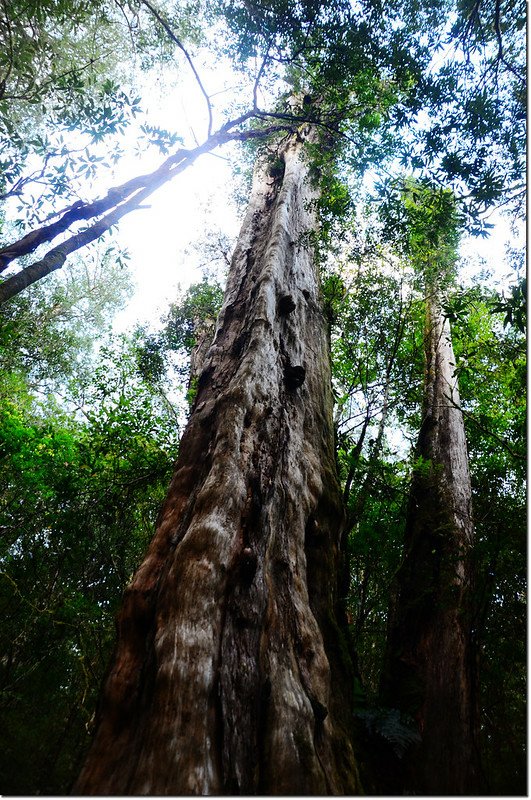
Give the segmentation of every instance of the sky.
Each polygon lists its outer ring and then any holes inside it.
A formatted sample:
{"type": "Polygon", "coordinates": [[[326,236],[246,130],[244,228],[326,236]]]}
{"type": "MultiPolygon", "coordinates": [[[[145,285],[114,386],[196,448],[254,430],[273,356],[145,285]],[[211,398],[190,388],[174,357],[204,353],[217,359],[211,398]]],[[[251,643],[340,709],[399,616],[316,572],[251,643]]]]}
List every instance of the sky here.
{"type": "MultiPolygon", "coordinates": [[[[155,323],[171,302],[192,283],[201,279],[204,259],[200,251],[201,241],[220,232],[235,241],[241,220],[233,195],[233,161],[237,146],[229,144],[214,153],[204,154],[182,173],[156,191],[146,203],[149,207],[133,212],[122,219],[117,229],[117,241],[130,252],[130,267],[136,287],[134,295],[126,307],[115,319],[114,328],[122,332],[140,319],[155,323]]],[[[206,103],[189,68],[177,60],[175,68],[165,66],[164,71],[144,76],[145,84],[139,87],[143,98],[142,107],[149,124],[177,132],[183,139],[183,147],[194,147],[206,138],[208,119],[206,103]]],[[[197,59],[197,67],[206,90],[210,96],[214,114],[214,130],[224,122],[220,112],[234,97],[245,98],[240,76],[234,74],[228,63],[218,58],[213,65],[208,53],[197,59]]],[[[120,161],[110,186],[156,168],[166,158],[156,150],[136,156],[136,131],[133,125],[126,135],[126,150],[130,152],[120,161]]]]}
{"type": "Polygon", "coordinates": [[[172,182],[160,188],[149,200],[150,208],[136,211],[124,218],[119,226],[118,241],[127,247],[131,257],[130,266],[136,286],[135,293],[125,310],[116,317],[115,328],[122,331],[138,318],[156,321],[169,303],[176,299],[179,291],[202,278],[201,267],[205,260],[199,251],[200,243],[211,233],[215,235],[218,230],[233,238],[237,235],[239,219],[235,203],[231,199],[231,168],[229,163],[211,155],[205,155],[172,182]]]}

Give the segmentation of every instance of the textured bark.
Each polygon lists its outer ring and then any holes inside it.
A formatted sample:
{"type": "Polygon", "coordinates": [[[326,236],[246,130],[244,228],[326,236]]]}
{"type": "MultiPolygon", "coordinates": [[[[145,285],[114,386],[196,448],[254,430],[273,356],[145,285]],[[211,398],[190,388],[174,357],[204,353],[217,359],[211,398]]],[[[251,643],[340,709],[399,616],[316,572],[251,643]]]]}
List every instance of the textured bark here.
{"type": "Polygon", "coordinates": [[[470,607],[472,582],[471,555],[474,534],[471,506],[471,489],[465,433],[454,369],[455,363],[449,326],[435,295],[427,303],[426,361],[424,413],[416,453],[420,461],[413,477],[406,526],[404,557],[396,581],[397,596],[391,614],[383,696],[387,705],[398,708],[416,718],[422,739],[420,746],[410,753],[404,787],[408,793],[444,795],[474,792],[476,776],[476,702],[470,607]]]}
{"type": "Polygon", "coordinates": [[[190,354],[190,360],[188,389],[192,389],[203,370],[208,353],[216,328],[216,320],[213,316],[205,319],[194,319],[193,325],[195,342],[190,354]]]}
{"type": "Polygon", "coordinates": [[[149,552],[126,592],[118,623],[118,644],[99,707],[95,738],[74,792],[80,794],[334,794],[358,792],[358,777],[350,739],[350,664],[338,621],[337,575],[343,514],[333,452],[332,404],[327,333],[321,309],[315,268],[303,235],[316,224],[309,205],[313,197],[299,140],[292,139],[282,148],[283,174],[256,173],[250,204],[232,262],[226,295],[215,335],[198,380],[198,394],[182,441],[176,470],[149,552]]]}

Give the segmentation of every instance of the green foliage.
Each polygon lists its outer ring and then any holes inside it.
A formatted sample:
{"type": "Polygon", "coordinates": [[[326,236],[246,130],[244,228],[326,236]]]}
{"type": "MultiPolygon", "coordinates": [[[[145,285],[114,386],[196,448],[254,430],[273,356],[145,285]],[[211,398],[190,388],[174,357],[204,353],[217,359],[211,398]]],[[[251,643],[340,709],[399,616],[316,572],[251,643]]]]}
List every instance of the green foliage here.
{"type": "Polygon", "coordinates": [[[175,431],[157,412],[150,397],[122,380],[123,372],[97,388],[104,396],[101,411],[91,413],[84,424],[56,416],[51,418],[36,406],[32,416],[20,412],[15,403],[4,402],[1,415],[3,469],[0,490],[0,512],[2,521],[0,602],[7,621],[0,637],[2,659],[0,703],[3,717],[11,723],[3,728],[0,769],[2,787],[7,793],[66,792],[86,740],[86,731],[113,640],[114,616],[124,587],[144,551],[168,483],[176,450],[175,431]],[[25,768],[28,746],[32,756],[32,770],[25,768]],[[39,709],[39,724],[35,726],[35,709],[39,709]]]}
{"type": "Polygon", "coordinates": [[[412,467],[412,472],[420,477],[420,478],[425,480],[430,478],[432,476],[435,466],[431,460],[424,458],[420,455],[413,460],[412,467]]]}
{"type": "Polygon", "coordinates": [[[515,327],[503,326],[504,312],[491,314],[497,296],[492,293],[482,293],[477,288],[469,290],[470,303],[454,324],[454,337],[471,464],[474,512],[476,523],[476,607],[475,628],[480,664],[480,697],[482,718],[481,741],[483,764],[490,793],[526,793],[526,732],[525,728],[526,674],[525,630],[526,626],[526,569],[527,547],[525,482],[526,478],[526,351],[524,336],[515,327]]]}
{"type": "Polygon", "coordinates": [[[500,303],[500,295],[494,292],[474,288],[458,293],[463,312],[454,318],[453,336],[456,359],[456,370],[459,377],[462,402],[468,431],[471,454],[475,455],[474,450],[481,443],[481,449],[477,453],[478,458],[488,457],[493,447],[500,448],[511,456],[512,469],[516,469],[519,479],[522,475],[525,449],[526,410],[525,396],[526,368],[525,338],[517,328],[503,325],[504,313],[493,311],[500,303]],[[482,431],[481,438],[476,437],[482,431]]]}
{"type": "Polygon", "coordinates": [[[97,250],[87,254],[84,262],[80,261],[67,268],[61,277],[57,276],[44,288],[37,286],[31,294],[17,297],[3,309],[0,321],[0,367],[5,377],[9,372],[24,375],[30,386],[38,386],[41,390],[52,385],[56,391],[64,388],[65,380],[90,356],[95,332],[104,330],[110,316],[122,307],[131,289],[129,272],[121,264],[115,248],[110,246],[101,255],[97,250]]]}
{"type": "Polygon", "coordinates": [[[459,212],[454,195],[451,191],[439,188],[407,178],[401,178],[380,188],[384,200],[379,203],[377,212],[382,224],[382,231],[386,241],[393,245],[394,249],[410,260],[418,272],[422,286],[444,288],[450,285],[455,275],[455,267],[458,257],[457,251],[463,219],[459,212]]]}
{"type": "Polygon", "coordinates": [[[525,277],[522,277],[517,284],[511,287],[509,296],[507,297],[502,293],[501,297],[494,301],[491,307],[493,312],[500,312],[504,314],[503,326],[513,325],[520,333],[525,334],[527,325],[527,282],[525,277]]]}
{"type": "Polygon", "coordinates": [[[407,414],[414,414],[419,401],[422,378],[422,320],[420,306],[406,280],[406,274],[397,262],[388,269],[380,255],[366,251],[360,254],[363,265],[350,274],[344,270],[341,276],[332,272],[323,276],[323,289],[325,304],[333,323],[331,340],[334,385],[341,419],[341,434],[351,436],[363,429],[364,420],[368,419],[373,438],[377,435],[378,418],[384,406],[390,412],[401,413],[401,409],[407,409],[407,414]]]}
{"type": "Polygon", "coordinates": [[[223,298],[223,289],[219,283],[205,278],[199,283],[194,284],[188,289],[181,302],[172,304],[166,319],[166,334],[168,345],[175,350],[182,348],[188,355],[197,342],[196,333],[198,326],[206,320],[214,320],[219,312],[223,298]]]}
{"type": "MultiPolygon", "coordinates": [[[[365,470],[360,476],[355,487],[359,492],[366,473],[370,476],[357,523],[348,538],[348,552],[350,567],[350,582],[347,605],[351,616],[351,629],[360,671],[370,702],[376,702],[386,643],[388,610],[393,578],[401,561],[405,513],[410,474],[407,462],[399,461],[388,450],[364,463],[365,470]]],[[[355,492],[351,504],[360,496],[355,492]]]]}
{"type": "Polygon", "coordinates": [[[457,3],[456,14],[450,34],[463,54],[461,59],[447,60],[438,74],[431,77],[428,98],[432,120],[425,133],[417,132],[415,137],[434,176],[446,183],[450,179],[456,192],[467,195],[465,200],[471,219],[477,222],[479,213],[504,195],[517,212],[523,208],[524,188],[521,180],[525,145],[525,101],[523,93],[525,82],[525,45],[522,33],[526,14],[524,3],[487,2],[477,6],[467,3],[457,3]],[[446,160],[439,160],[436,154],[443,142],[446,146],[446,160]]]}
{"type": "MultiPolygon", "coordinates": [[[[168,312],[161,320],[163,327],[154,334],[140,328],[137,332],[136,360],[139,373],[144,379],[153,384],[159,383],[164,375],[173,369],[179,380],[183,383],[188,382],[190,366],[190,355],[204,332],[211,329],[219,312],[223,298],[223,290],[218,282],[205,277],[200,283],[191,285],[178,302],[171,304],[168,312]]],[[[191,406],[195,395],[192,383],[188,388],[187,401],[191,406]]]]}
{"type": "Polygon", "coordinates": [[[197,377],[191,377],[190,384],[186,394],[186,399],[190,409],[193,405],[198,391],[198,381],[197,377]]]}
{"type": "Polygon", "coordinates": [[[322,176],[320,183],[320,193],[318,203],[318,211],[320,228],[316,243],[317,256],[322,262],[323,258],[322,252],[329,254],[332,248],[337,249],[345,238],[343,233],[346,221],[350,221],[354,212],[354,205],[351,191],[347,185],[336,177],[325,172],[322,176]]]}
{"type": "Polygon", "coordinates": [[[391,2],[385,5],[368,1],[356,5],[340,2],[331,5],[313,0],[294,3],[218,3],[234,38],[231,54],[243,61],[271,51],[275,59],[288,66],[286,78],[294,90],[317,100],[310,111],[319,121],[348,135],[358,170],[364,166],[365,154],[378,165],[390,147],[399,153],[405,169],[414,169],[432,184],[449,187],[463,202],[471,227],[482,231],[481,212],[504,197],[515,207],[522,206],[523,187],[521,178],[525,151],[525,38],[522,33],[525,22],[525,8],[523,2],[515,9],[507,2],[477,5],[458,3],[391,2]]]}
{"type": "Polygon", "coordinates": [[[0,20],[0,129],[1,168],[0,195],[19,196],[31,186],[32,198],[22,198],[21,207],[22,212],[40,209],[45,198],[73,197],[74,177],[93,178],[98,167],[117,158],[120,150],[116,143],[102,155],[89,146],[124,131],[139,110],[139,100],[131,90],[126,90],[120,66],[127,57],[128,43],[114,11],[104,2],[81,3],[74,0],[47,0],[41,2],[10,0],[3,5],[0,20]],[[75,145],[67,134],[73,130],[78,134],[75,145]],[[47,192],[42,191],[42,182],[48,185],[47,192]],[[80,148],[80,134],[84,135],[83,144],[80,148]]]}
{"type": "Polygon", "coordinates": [[[150,144],[156,146],[161,154],[167,155],[176,144],[182,144],[183,141],[181,137],[172,132],[159,128],[161,127],[145,124],[141,126],[142,133],[144,133],[150,144]]]}
{"type": "MultiPolygon", "coordinates": [[[[376,697],[385,644],[390,586],[400,560],[406,499],[410,474],[406,435],[412,435],[417,424],[422,382],[422,316],[420,306],[408,281],[408,272],[370,237],[361,239],[350,238],[347,253],[351,260],[340,272],[325,272],[322,280],[324,300],[331,324],[332,372],[336,404],[338,466],[348,513],[349,534],[345,544],[350,568],[350,584],[346,600],[359,669],[370,698],[376,697]]],[[[359,230],[359,218],[355,230],[359,230]]]]}
{"type": "Polygon", "coordinates": [[[330,324],[335,323],[340,315],[347,290],[344,282],[340,276],[336,273],[330,273],[323,276],[321,282],[321,289],[323,301],[323,310],[330,324]]]}
{"type": "MultiPolygon", "coordinates": [[[[0,781],[3,791],[10,794],[67,793],[86,747],[96,698],[114,640],[114,616],[122,593],[146,547],[171,474],[177,450],[178,428],[164,398],[154,394],[151,386],[138,378],[133,343],[124,338],[100,347],[97,357],[93,352],[94,330],[120,302],[116,281],[112,288],[92,273],[79,271],[52,287],[16,301],[1,327],[0,394],[0,606],[5,621],[0,634],[0,708],[4,724],[0,733],[0,781]]],[[[117,278],[108,262],[108,281],[117,278]]]]}

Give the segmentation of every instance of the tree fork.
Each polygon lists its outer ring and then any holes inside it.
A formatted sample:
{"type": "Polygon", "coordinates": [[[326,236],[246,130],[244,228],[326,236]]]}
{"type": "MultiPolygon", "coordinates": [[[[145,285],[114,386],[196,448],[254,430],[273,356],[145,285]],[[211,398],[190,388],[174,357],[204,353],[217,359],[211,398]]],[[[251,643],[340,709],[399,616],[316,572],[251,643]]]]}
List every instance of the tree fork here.
{"type": "Polygon", "coordinates": [[[317,192],[309,183],[301,136],[287,138],[279,151],[285,166],[282,176],[268,174],[266,165],[256,171],[251,199],[233,259],[216,333],[198,380],[198,393],[182,441],[176,469],[148,554],[126,591],[119,618],[116,650],[100,702],[94,741],[73,792],[80,794],[352,794],[361,791],[351,741],[352,670],[341,626],[337,587],[343,510],[335,467],[331,384],[326,323],[321,311],[317,275],[305,234],[316,225],[312,205],[317,192]]]}

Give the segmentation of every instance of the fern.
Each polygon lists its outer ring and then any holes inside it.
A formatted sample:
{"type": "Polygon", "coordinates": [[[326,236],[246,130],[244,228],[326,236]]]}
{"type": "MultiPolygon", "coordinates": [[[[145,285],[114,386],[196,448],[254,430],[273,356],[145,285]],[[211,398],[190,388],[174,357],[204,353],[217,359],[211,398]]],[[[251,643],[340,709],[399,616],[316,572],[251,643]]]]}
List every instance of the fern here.
{"type": "Polygon", "coordinates": [[[410,747],[421,742],[421,737],[412,718],[402,714],[398,709],[378,708],[356,712],[358,717],[363,720],[370,734],[378,736],[386,740],[391,746],[398,758],[402,759],[405,754],[410,747]]]}

